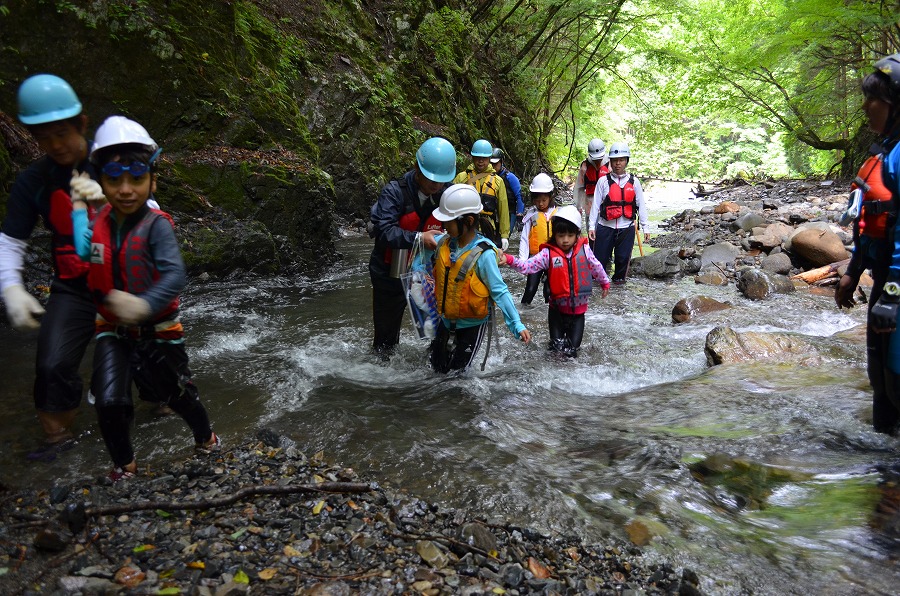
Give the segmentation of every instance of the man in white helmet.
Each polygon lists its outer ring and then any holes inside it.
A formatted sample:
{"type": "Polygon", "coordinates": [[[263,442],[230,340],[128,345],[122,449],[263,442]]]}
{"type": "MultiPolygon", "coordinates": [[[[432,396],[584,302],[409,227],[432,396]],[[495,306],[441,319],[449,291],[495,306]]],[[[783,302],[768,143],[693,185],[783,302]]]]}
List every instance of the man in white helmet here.
{"type": "MultiPolygon", "coordinates": [[[[90,184],[97,175],[88,159],[90,144],[85,137],[88,121],[78,97],[66,81],[54,75],[40,74],[25,79],[18,91],[19,120],[27,127],[45,155],[18,175],[9,195],[6,216],[0,229],[0,286],[10,322],[19,331],[38,331],[34,401],[45,438],[41,446],[28,454],[28,459],[48,461],[54,459],[59,452],[74,445],[73,423],[82,397],[83,382],[78,369],[94,331],[95,308],[86,284],[88,265],[80,260],[74,251],[71,216],[71,199],[77,197],[72,173],[86,173],[77,179],[90,195],[90,184]],[[50,286],[50,296],[45,309],[26,288],[22,273],[25,249],[40,219],[50,232],[54,274],[50,286]]],[[[97,184],[93,183],[95,192],[102,196],[97,184]]]]}
{"type": "Polygon", "coordinates": [[[594,138],[588,143],[587,157],[581,164],[575,181],[574,194],[575,205],[583,215],[587,215],[590,211],[597,182],[609,172],[609,159],[606,153],[606,146],[600,138],[594,138]]]}
{"type": "MultiPolygon", "coordinates": [[[[611,172],[597,181],[589,217],[589,238],[594,241],[593,249],[597,259],[608,272],[611,259],[615,265],[612,279],[613,284],[624,284],[633,249],[636,231],[635,222],[639,220],[641,229],[647,230],[648,215],[640,182],[626,171],[630,158],[630,149],[626,143],[618,142],[611,145],[609,153],[611,172]]],[[[649,241],[649,235],[644,231],[644,242],[649,241]]]]}

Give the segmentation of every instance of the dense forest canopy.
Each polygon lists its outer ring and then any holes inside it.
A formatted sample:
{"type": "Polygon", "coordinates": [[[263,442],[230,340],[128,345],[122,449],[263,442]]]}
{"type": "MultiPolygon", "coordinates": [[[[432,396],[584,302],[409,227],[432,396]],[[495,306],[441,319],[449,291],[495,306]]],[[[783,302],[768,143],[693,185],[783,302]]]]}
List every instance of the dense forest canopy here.
{"type": "Polygon", "coordinates": [[[485,0],[471,3],[470,20],[485,53],[523,97],[538,121],[534,131],[537,146],[544,148],[554,170],[568,174],[581,159],[591,137],[630,142],[641,169],[671,176],[706,179],[741,176],[789,176],[852,173],[873,140],[865,127],[859,83],[877,57],[900,51],[900,4],[895,0],[657,0],[644,2],[573,0],[485,0]]]}

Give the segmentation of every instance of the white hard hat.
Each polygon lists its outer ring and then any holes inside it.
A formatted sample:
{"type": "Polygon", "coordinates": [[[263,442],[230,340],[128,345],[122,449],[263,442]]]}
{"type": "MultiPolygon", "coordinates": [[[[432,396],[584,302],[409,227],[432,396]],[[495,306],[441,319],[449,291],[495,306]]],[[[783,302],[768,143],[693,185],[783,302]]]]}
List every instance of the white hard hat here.
{"type": "Polygon", "coordinates": [[[466,184],[454,184],[446,189],[441,196],[439,207],[433,211],[433,215],[437,220],[445,222],[453,220],[463,215],[480,213],[483,209],[480,195],[474,186],[466,184]]]}
{"type": "Polygon", "coordinates": [[[598,138],[594,138],[589,142],[588,147],[588,155],[591,160],[597,160],[602,159],[605,155],[605,151],[606,149],[605,144],[602,140],[598,138]]]}
{"type": "Polygon", "coordinates": [[[551,220],[558,218],[564,219],[570,222],[580,229],[582,225],[582,215],[574,205],[567,205],[558,209],[552,217],[551,220]]]}
{"type": "Polygon", "coordinates": [[[536,175],[533,179],[529,187],[529,191],[535,193],[552,193],[554,189],[554,185],[552,180],[548,174],[542,172],[536,175]]]}
{"type": "Polygon", "coordinates": [[[146,146],[151,151],[156,151],[159,147],[142,125],[123,116],[109,116],[96,131],[93,147],[91,151],[92,158],[98,150],[108,147],[123,144],[137,144],[146,146]]]}
{"type": "Polygon", "coordinates": [[[630,152],[629,148],[627,144],[623,142],[612,143],[609,153],[609,157],[612,159],[619,158],[623,157],[630,158],[630,152]]]}

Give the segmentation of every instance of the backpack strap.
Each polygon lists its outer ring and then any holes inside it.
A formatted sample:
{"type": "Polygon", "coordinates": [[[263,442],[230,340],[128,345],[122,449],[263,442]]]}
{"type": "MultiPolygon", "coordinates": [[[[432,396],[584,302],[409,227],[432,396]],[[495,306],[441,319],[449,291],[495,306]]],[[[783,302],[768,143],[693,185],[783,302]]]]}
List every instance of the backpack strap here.
{"type": "Polygon", "coordinates": [[[456,282],[460,282],[463,280],[485,250],[494,250],[489,243],[485,241],[478,244],[471,250],[464,260],[456,277],[456,282]]]}

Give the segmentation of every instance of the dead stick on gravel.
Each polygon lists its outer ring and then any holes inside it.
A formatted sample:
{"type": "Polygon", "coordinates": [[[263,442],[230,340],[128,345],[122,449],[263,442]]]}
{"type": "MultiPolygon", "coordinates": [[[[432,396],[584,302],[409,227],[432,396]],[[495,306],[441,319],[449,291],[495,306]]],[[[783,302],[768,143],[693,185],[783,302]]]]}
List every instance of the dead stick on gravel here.
{"type": "Polygon", "coordinates": [[[792,276],[791,279],[799,279],[810,284],[821,279],[828,277],[836,273],[840,267],[848,263],[850,259],[849,258],[821,267],[817,268],[792,276]]]}
{"type": "Polygon", "coordinates": [[[357,494],[371,491],[371,486],[366,483],[354,483],[328,482],[315,484],[278,486],[268,485],[245,487],[227,497],[191,502],[146,501],[137,503],[91,508],[85,509],[85,515],[89,517],[158,509],[166,511],[191,510],[203,510],[230,505],[250,496],[265,495],[279,495],[299,493],[348,493],[357,494]]]}

